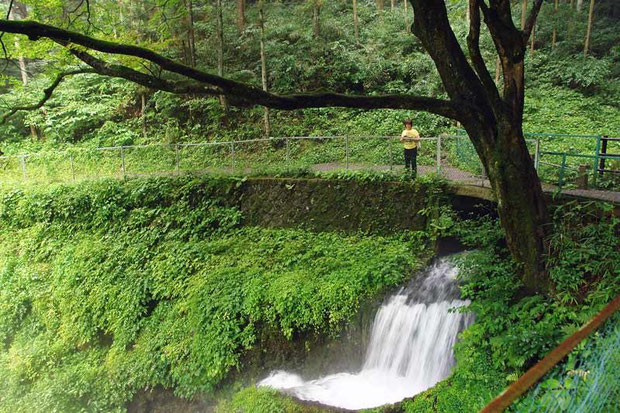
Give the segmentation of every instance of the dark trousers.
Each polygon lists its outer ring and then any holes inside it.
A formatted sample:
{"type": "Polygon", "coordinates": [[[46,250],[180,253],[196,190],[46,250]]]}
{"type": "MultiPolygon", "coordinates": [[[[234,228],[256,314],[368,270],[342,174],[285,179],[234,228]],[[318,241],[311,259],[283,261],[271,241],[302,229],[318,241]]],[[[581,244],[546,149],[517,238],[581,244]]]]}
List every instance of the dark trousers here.
{"type": "Polygon", "coordinates": [[[411,172],[416,175],[417,169],[417,148],[412,148],[414,149],[404,149],[405,167],[406,170],[410,170],[408,169],[411,168],[411,172]]]}

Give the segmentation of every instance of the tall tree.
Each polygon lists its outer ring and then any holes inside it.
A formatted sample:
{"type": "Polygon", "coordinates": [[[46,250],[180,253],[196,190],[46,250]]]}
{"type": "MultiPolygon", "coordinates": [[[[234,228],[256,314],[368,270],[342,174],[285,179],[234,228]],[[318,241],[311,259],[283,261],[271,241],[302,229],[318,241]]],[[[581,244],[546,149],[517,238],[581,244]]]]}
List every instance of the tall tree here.
{"type": "Polygon", "coordinates": [[[353,0],[352,3],[353,14],[354,30],[354,36],[356,43],[359,43],[359,34],[357,6],[357,0],[353,0]]]}
{"type": "Polygon", "coordinates": [[[246,24],[245,9],[245,0],[237,0],[237,26],[239,30],[240,31],[246,30],[245,29],[246,24]]]}
{"type": "MultiPolygon", "coordinates": [[[[218,53],[217,70],[219,76],[223,76],[224,47],[224,34],[223,21],[222,0],[217,0],[216,4],[217,22],[218,53]]],[[[228,110],[228,105],[226,96],[222,93],[219,97],[221,105],[224,110],[228,110]]]]}
{"type": "Polygon", "coordinates": [[[188,56],[188,62],[191,67],[196,67],[195,37],[194,22],[194,13],[193,4],[192,0],[186,0],[187,14],[188,27],[187,32],[188,56]]]}
{"type": "Polygon", "coordinates": [[[320,14],[322,3],[323,0],[312,0],[313,18],[313,34],[315,38],[319,38],[320,36],[320,14]]]}
{"type": "Polygon", "coordinates": [[[525,90],[524,73],[524,60],[527,44],[543,0],[534,0],[522,30],[514,26],[510,0],[469,0],[471,23],[467,40],[468,59],[450,25],[445,0],[410,0],[414,11],[413,32],[434,62],[447,95],[446,99],[404,95],[363,96],[326,93],[277,95],[259,88],[228,79],[181,64],[147,48],[101,40],[86,35],[31,21],[0,20],[0,31],[25,34],[32,40],[48,38],[67,48],[68,52],[102,75],[119,77],[153,88],[175,93],[213,95],[226,94],[235,105],[259,104],[267,107],[287,110],[334,106],[370,109],[383,108],[421,110],[459,121],[467,132],[490,180],[508,247],[521,272],[524,284],[531,289],[542,290],[548,287],[549,281],[545,266],[545,257],[548,251],[547,237],[550,231],[550,221],[540,182],[527,148],[522,129],[525,90]],[[503,81],[500,89],[493,81],[480,51],[481,21],[486,24],[500,59],[503,81]],[[158,77],[126,66],[104,61],[109,53],[145,59],[158,66],[164,72],[174,73],[175,77],[158,77]],[[104,53],[95,56],[89,50],[104,53]]]}
{"type": "Polygon", "coordinates": [[[586,35],[584,45],[584,55],[587,55],[589,50],[590,41],[593,18],[593,15],[595,0],[590,0],[590,5],[589,9],[588,22],[586,35]]]}
{"type": "Polygon", "coordinates": [[[558,10],[559,0],[554,0],[554,21],[553,25],[552,42],[552,49],[554,49],[556,45],[557,41],[557,30],[556,25],[557,27],[557,14],[558,10]]]}
{"type": "MultiPolygon", "coordinates": [[[[263,9],[263,0],[259,0],[258,6],[259,8],[259,17],[260,39],[260,50],[261,68],[261,72],[262,90],[267,93],[268,89],[268,83],[266,63],[265,46],[264,12],[263,9]]],[[[271,134],[270,111],[268,106],[264,106],[264,128],[265,135],[268,139],[271,134]]]]}
{"type": "MultiPolygon", "coordinates": [[[[20,2],[10,2],[9,7],[12,7],[9,11],[9,18],[16,20],[22,20],[28,18],[28,13],[26,5],[20,2]]],[[[26,86],[29,82],[29,77],[27,65],[24,56],[20,53],[18,56],[18,66],[23,86],[26,86]]],[[[37,127],[31,123],[29,126],[32,138],[38,138],[38,134],[37,127]]],[[[16,50],[20,50],[20,46],[19,39],[15,38],[15,42],[14,40],[16,50]]]]}

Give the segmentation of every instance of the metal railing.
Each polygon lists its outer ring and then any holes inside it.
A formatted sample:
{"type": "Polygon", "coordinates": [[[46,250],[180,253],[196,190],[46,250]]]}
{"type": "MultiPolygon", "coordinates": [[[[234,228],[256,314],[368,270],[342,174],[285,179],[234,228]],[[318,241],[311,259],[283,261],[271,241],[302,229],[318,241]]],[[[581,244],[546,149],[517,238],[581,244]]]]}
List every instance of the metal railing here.
{"type": "MultiPolygon", "coordinates": [[[[130,145],[73,149],[62,151],[6,156],[0,157],[0,182],[20,182],[24,181],[45,182],[69,181],[102,177],[120,177],[163,174],[177,174],[194,171],[217,171],[225,173],[245,173],[270,169],[287,170],[305,168],[317,171],[344,170],[365,170],[394,171],[396,166],[402,163],[398,136],[292,136],[230,141],[218,141],[191,143],[130,145]]],[[[472,185],[489,186],[482,165],[472,144],[467,136],[458,134],[422,138],[421,147],[418,151],[418,163],[421,174],[435,172],[451,180],[472,185]]],[[[560,188],[572,183],[577,176],[578,168],[570,163],[570,159],[588,159],[588,163],[599,165],[602,159],[620,160],[620,156],[603,154],[599,151],[598,155],[545,151],[543,138],[551,135],[531,134],[526,140],[535,166],[544,182],[555,184],[560,188]]],[[[561,135],[561,137],[580,138],[591,137],[587,135],[561,135]]]]}

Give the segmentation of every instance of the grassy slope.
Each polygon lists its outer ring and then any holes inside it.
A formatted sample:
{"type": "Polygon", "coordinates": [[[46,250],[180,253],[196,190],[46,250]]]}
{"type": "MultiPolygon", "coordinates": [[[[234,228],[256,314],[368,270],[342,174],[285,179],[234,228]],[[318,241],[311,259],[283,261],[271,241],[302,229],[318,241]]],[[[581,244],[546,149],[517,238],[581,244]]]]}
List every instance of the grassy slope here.
{"type": "Polygon", "coordinates": [[[234,180],[185,179],[171,180],[104,181],[71,187],[3,192],[0,197],[0,386],[3,390],[0,402],[1,411],[76,411],[80,408],[101,411],[119,411],[139,388],[173,387],[178,395],[208,394],[233,370],[244,367],[239,360],[245,351],[260,345],[260,338],[269,332],[279,341],[312,334],[335,334],[355,314],[361,302],[403,281],[419,260],[412,253],[413,242],[395,237],[386,237],[239,227],[240,212],[207,195],[211,185],[234,185],[234,180]]]}

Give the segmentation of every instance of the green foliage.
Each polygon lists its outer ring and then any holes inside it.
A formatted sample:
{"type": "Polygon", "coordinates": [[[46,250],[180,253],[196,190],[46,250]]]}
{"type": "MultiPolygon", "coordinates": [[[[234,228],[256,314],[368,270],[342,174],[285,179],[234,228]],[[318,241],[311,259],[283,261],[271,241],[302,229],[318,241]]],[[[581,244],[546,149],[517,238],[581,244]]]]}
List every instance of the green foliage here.
{"type": "MultiPolygon", "coordinates": [[[[139,389],[157,387],[174,388],[176,394],[187,397],[198,394],[209,394],[234,370],[243,368],[241,357],[264,340],[289,340],[316,335],[335,335],[358,310],[360,303],[403,281],[418,260],[410,253],[418,238],[311,233],[301,230],[265,229],[239,226],[243,217],[238,209],[227,205],[225,195],[242,181],[229,178],[188,178],[90,182],[77,185],[15,190],[2,193],[0,204],[0,384],[5,391],[0,399],[0,411],[120,411],[139,389]]],[[[263,397],[249,392],[239,403],[259,402],[263,397]]],[[[268,409],[271,401],[260,401],[268,409]]]]}

